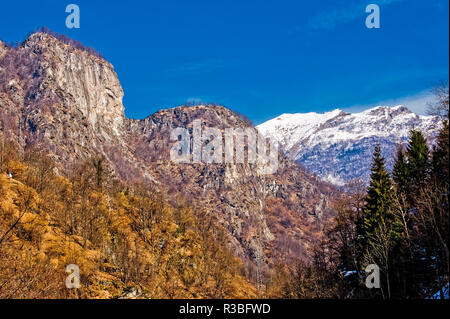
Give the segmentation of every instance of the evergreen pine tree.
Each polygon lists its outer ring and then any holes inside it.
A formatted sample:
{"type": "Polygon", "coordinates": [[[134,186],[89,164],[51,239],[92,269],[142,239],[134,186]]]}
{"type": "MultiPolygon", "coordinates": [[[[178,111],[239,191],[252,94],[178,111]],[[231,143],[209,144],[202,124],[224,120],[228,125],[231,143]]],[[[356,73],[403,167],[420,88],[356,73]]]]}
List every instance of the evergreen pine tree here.
{"type": "Polygon", "coordinates": [[[404,150],[403,149],[403,145],[399,144],[397,151],[395,163],[393,169],[393,179],[395,183],[398,194],[406,194],[407,190],[408,180],[408,165],[404,150]]]}
{"type": "Polygon", "coordinates": [[[433,151],[432,158],[432,173],[434,177],[443,188],[446,192],[448,197],[449,181],[449,163],[450,159],[449,154],[449,124],[446,119],[443,123],[443,127],[438,137],[437,141],[437,145],[433,151]]]}
{"type": "Polygon", "coordinates": [[[365,209],[364,209],[362,229],[363,233],[364,242],[368,244],[383,220],[387,217],[392,201],[392,184],[390,176],[385,167],[385,160],[381,154],[380,146],[376,144],[373,156],[371,171],[371,180],[367,192],[365,209]]]}
{"type": "Polygon", "coordinates": [[[409,184],[408,191],[411,203],[413,203],[415,198],[419,195],[419,191],[425,184],[428,179],[430,171],[430,160],[429,151],[426,140],[422,132],[415,130],[411,130],[406,155],[407,153],[408,162],[407,167],[409,179],[409,184]]]}

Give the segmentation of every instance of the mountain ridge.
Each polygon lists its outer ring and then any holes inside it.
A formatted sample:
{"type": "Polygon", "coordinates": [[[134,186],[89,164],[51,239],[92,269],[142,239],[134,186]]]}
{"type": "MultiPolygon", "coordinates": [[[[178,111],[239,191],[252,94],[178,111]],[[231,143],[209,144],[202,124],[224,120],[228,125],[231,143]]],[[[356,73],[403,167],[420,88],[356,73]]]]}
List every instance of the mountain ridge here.
{"type": "Polygon", "coordinates": [[[30,36],[24,43],[16,48],[6,48],[6,52],[0,60],[0,131],[10,139],[15,140],[21,148],[40,147],[52,158],[61,174],[69,173],[76,163],[88,162],[93,158],[102,158],[109,166],[112,176],[127,182],[141,182],[148,188],[162,192],[175,201],[178,196],[184,196],[190,205],[203,209],[206,214],[214,214],[227,232],[235,254],[242,259],[251,273],[261,273],[281,260],[294,262],[297,258],[308,259],[310,247],[322,236],[326,221],[333,215],[329,203],[336,190],[318,180],[281,154],[278,173],[268,176],[262,175],[252,166],[237,164],[174,164],[169,157],[169,151],[174,142],[170,138],[171,130],[176,127],[191,129],[194,120],[201,118],[203,127],[214,127],[222,130],[228,127],[250,127],[250,123],[231,110],[221,106],[210,105],[189,107],[183,106],[158,111],[141,120],[129,119],[124,115],[123,90],[112,65],[105,60],[61,41],[49,34],[40,32],[30,36]]]}
{"type": "MultiPolygon", "coordinates": [[[[264,135],[278,141],[282,146],[289,157],[303,164],[311,172],[325,180],[340,186],[354,178],[361,177],[364,181],[368,181],[372,151],[376,143],[381,144],[384,156],[389,159],[393,158],[396,145],[401,141],[406,141],[410,130],[416,128],[426,132],[431,141],[440,129],[440,122],[438,118],[433,116],[421,116],[412,112],[402,104],[394,107],[384,106],[379,106],[357,113],[348,113],[338,109],[320,114],[315,112],[290,114],[283,114],[256,127],[264,135]],[[352,164],[358,160],[358,167],[352,164]]],[[[388,167],[392,168],[392,161],[388,160],[388,167]]]]}

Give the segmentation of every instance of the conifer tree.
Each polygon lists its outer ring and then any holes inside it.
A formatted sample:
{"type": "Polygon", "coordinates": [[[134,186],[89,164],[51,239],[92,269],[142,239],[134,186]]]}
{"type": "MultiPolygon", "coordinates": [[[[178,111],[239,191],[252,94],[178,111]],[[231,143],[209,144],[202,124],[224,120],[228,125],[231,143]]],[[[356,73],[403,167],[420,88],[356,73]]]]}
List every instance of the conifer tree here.
{"type": "Polygon", "coordinates": [[[408,180],[408,165],[402,143],[398,145],[395,163],[393,169],[393,179],[395,183],[398,194],[406,194],[407,190],[408,180]]]}
{"type": "Polygon", "coordinates": [[[432,158],[432,172],[434,177],[442,187],[446,190],[448,195],[449,183],[449,160],[450,162],[449,153],[449,124],[447,120],[443,121],[443,122],[443,127],[438,137],[437,141],[437,145],[433,151],[432,158]]]}
{"type": "Polygon", "coordinates": [[[373,156],[371,171],[371,180],[367,191],[366,202],[363,218],[363,223],[362,227],[364,242],[369,243],[371,238],[374,236],[375,232],[387,216],[392,200],[392,183],[389,174],[386,169],[385,164],[385,160],[382,156],[380,146],[376,144],[373,156]]]}
{"type": "Polygon", "coordinates": [[[407,154],[408,162],[407,167],[409,179],[409,193],[410,201],[414,203],[414,198],[418,195],[418,191],[423,187],[428,179],[430,170],[430,160],[429,151],[426,140],[422,132],[415,130],[411,130],[408,144],[406,154],[407,154]]]}

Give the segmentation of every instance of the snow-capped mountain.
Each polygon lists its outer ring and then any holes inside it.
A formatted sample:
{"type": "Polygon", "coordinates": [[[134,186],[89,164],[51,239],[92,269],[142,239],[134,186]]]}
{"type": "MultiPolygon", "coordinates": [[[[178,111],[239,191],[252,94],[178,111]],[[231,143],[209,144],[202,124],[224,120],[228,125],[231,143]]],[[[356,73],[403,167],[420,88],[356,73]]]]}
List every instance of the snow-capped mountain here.
{"type": "Polygon", "coordinates": [[[372,155],[375,144],[379,143],[386,160],[388,168],[392,168],[396,147],[400,141],[407,141],[410,129],[418,129],[424,132],[430,140],[438,133],[440,126],[439,118],[432,116],[420,116],[412,112],[405,106],[390,107],[386,106],[379,106],[359,113],[347,113],[338,109],[325,113],[284,114],[262,124],[257,127],[265,136],[278,141],[288,155],[301,163],[311,172],[325,180],[337,185],[344,185],[347,181],[358,178],[368,181],[370,174],[370,168],[372,155]]]}

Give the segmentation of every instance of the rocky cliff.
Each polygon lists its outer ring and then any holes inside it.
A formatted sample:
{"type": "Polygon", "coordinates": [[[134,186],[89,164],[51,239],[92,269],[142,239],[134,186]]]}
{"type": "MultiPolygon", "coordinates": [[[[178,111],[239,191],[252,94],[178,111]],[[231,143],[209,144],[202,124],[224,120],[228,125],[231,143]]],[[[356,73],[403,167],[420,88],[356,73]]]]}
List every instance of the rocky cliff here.
{"type": "Polygon", "coordinates": [[[112,65],[103,59],[65,43],[48,34],[40,32],[32,35],[17,48],[7,50],[1,61],[2,69],[0,76],[2,91],[0,95],[1,115],[3,120],[1,125],[6,128],[10,135],[14,135],[22,148],[37,144],[47,149],[63,171],[69,168],[71,164],[97,156],[103,156],[111,163],[113,170],[120,179],[127,176],[150,176],[143,165],[135,159],[126,144],[126,121],[122,102],[123,90],[112,65]],[[112,157],[125,159],[119,165],[112,157]]]}

